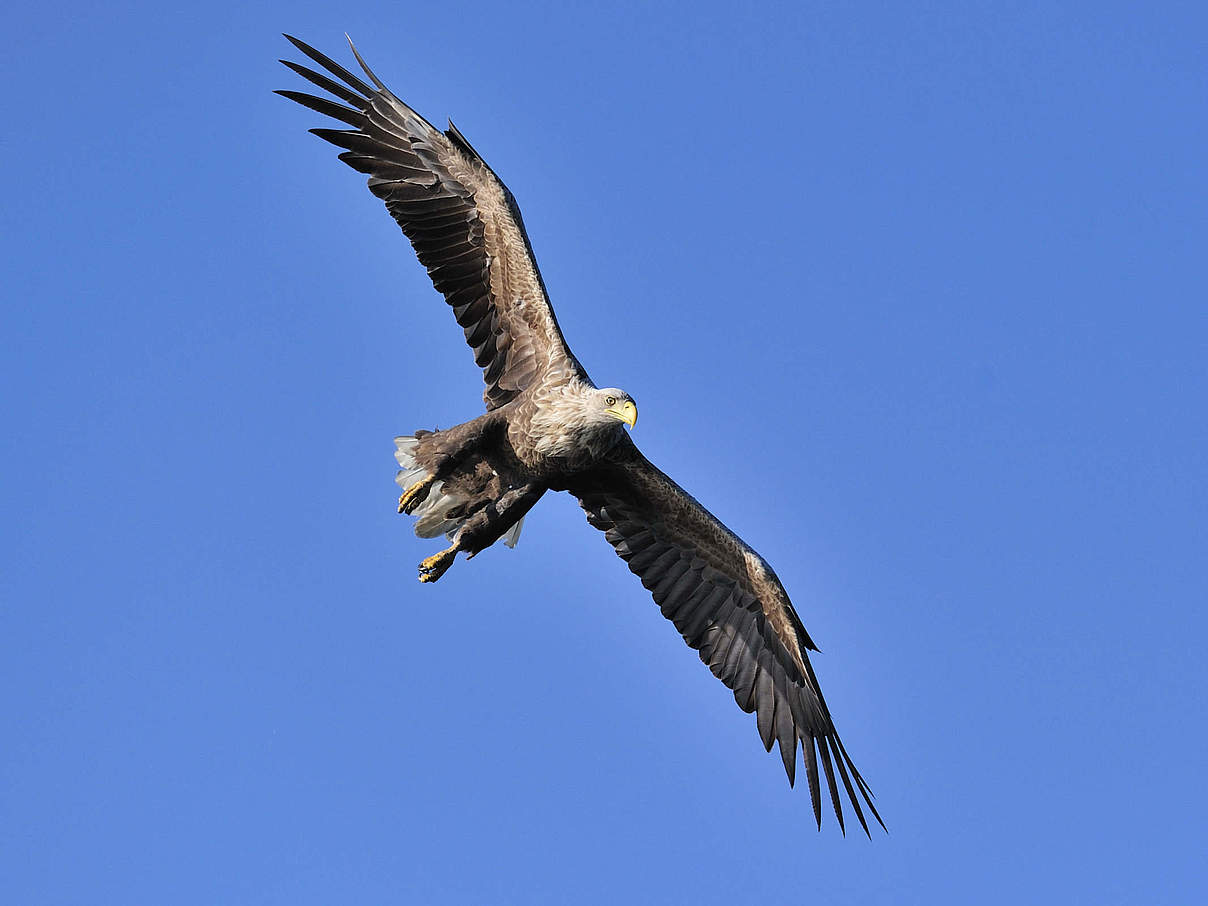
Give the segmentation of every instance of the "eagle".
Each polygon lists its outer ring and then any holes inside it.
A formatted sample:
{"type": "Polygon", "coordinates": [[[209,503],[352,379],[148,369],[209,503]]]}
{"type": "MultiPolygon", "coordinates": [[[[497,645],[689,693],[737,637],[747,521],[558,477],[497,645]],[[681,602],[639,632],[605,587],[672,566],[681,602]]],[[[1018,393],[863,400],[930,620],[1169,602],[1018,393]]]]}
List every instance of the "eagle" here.
{"type": "Polygon", "coordinates": [[[372,72],[349,40],[351,50],[370,84],[301,40],[284,36],[324,73],[284,59],[280,62],[331,97],[286,90],[276,92],[348,127],[310,130],[342,150],[339,159],[368,177],[368,189],[383,201],[451,309],[483,375],[486,413],[461,425],[395,438],[401,513],[416,517],[415,532],[426,539],[446,535],[450,546],[421,561],[418,580],[436,583],[461,551],[469,559],[499,540],[514,547],[525,515],[547,491],[569,491],[690,646],[746,712],[756,712],[759,737],[767,751],[777,744],[791,786],[795,780],[799,742],[816,823],[822,824],[821,765],[840,830],[845,830],[840,783],[865,834],[870,832],[864,809],[884,828],[869,789],[838,736],[807,652],[818,651],[770,564],[643,455],[628,435],[638,418],[634,398],[619,388],[597,388],[568,346],[557,322],[514,196],[451,121],[442,132],[397,97],[372,72]]]}

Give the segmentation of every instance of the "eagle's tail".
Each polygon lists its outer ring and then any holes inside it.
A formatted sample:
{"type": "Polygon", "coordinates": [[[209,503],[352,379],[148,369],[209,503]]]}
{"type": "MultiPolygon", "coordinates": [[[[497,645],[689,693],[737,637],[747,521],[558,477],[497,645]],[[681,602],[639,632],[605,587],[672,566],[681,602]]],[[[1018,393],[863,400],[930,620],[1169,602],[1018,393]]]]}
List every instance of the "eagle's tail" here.
{"type": "MultiPolygon", "coordinates": [[[[444,533],[452,541],[465,522],[467,517],[461,514],[467,502],[465,498],[445,490],[443,481],[436,481],[431,487],[425,499],[411,514],[416,518],[415,532],[421,538],[432,538],[444,533]]],[[[415,455],[418,439],[413,436],[400,436],[395,438],[396,449],[395,458],[401,467],[396,476],[395,482],[405,492],[428,476],[428,471],[416,462],[415,455]]],[[[523,522],[523,517],[502,538],[507,547],[516,547],[523,522]]]]}

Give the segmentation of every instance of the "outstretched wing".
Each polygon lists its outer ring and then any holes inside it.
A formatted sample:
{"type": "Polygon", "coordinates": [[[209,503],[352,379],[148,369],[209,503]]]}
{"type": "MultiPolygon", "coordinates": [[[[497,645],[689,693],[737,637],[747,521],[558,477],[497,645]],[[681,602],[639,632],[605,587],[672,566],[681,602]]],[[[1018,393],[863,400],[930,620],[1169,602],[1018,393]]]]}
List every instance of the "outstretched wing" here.
{"type": "Polygon", "coordinates": [[[345,150],[339,158],[358,171],[369,174],[368,185],[403,229],[436,287],[452,307],[485,378],[484,400],[489,410],[505,404],[549,370],[564,370],[586,376],[566,345],[554,315],[514,197],[453,125],[443,134],[395,96],[374,76],[353,47],[353,53],[376,89],[303,42],[286,35],[295,46],[339,81],[288,60],[280,62],[342,102],[293,91],[275,92],[353,127],[349,129],[312,129],[313,133],[345,150]]]}
{"type": "Polygon", "coordinates": [[[743,711],[756,711],[758,730],[767,751],[776,741],[791,785],[795,778],[797,743],[801,742],[816,822],[821,825],[821,800],[817,761],[820,757],[839,825],[844,827],[841,799],[835,776],[836,769],[860,824],[869,833],[860,800],[883,827],[869,790],[838,737],[806,651],[816,649],[769,564],[680,487],[646,459],[626,436],[605,462],[568,480],[568,490],[578,498],[591,524],[602,531],[687,642],[731,690],[743,711]]]}

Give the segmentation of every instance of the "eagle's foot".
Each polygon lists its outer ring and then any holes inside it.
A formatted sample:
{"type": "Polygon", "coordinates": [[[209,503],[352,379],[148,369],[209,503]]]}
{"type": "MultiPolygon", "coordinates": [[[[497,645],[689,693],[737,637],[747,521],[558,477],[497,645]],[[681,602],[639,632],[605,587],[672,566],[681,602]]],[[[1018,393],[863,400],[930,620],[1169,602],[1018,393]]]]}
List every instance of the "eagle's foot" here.
{"type": "Polygon", "coordinates": [[[419,582],[424,583],[435,582],[451,567],[458,549],[454,546],[425,559],[419,566],[419,582]]]}
{"type": "Polygon", "coordinates": [[[434,475],[429,475],[410,487],[400,496],[398,506],[398,513],[410,514],[421,505],[428,495],[436,479],[434,475]]]}

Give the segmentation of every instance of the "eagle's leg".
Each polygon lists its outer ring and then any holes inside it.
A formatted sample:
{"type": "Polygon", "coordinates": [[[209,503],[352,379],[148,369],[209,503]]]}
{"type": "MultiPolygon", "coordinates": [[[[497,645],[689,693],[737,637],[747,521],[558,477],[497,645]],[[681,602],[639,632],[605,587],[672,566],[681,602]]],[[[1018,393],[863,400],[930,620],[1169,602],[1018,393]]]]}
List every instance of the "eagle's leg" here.
{"type": "Polygon", "coordinates": [[[468,559],[493,544],[518,522],[537,502],[547,489],[543,484],[531,483],[510,489],[498,499],[491,502],[474,514],[460,529],[455,540],[456,549],[467,552],[468,559]]]}
{"type": "Polygon", "coordinates": [[[540,498],[547,488],[542,484],[527,484],[510,490],[498,499],[485,505],[471,516],[458,531],[450,547],[424,560],[419,566],[419,580],[424,583],[437,581],[449,568],[458,552],[465,552],[469,558],[494,543],[516,524],[540,498]]]}

